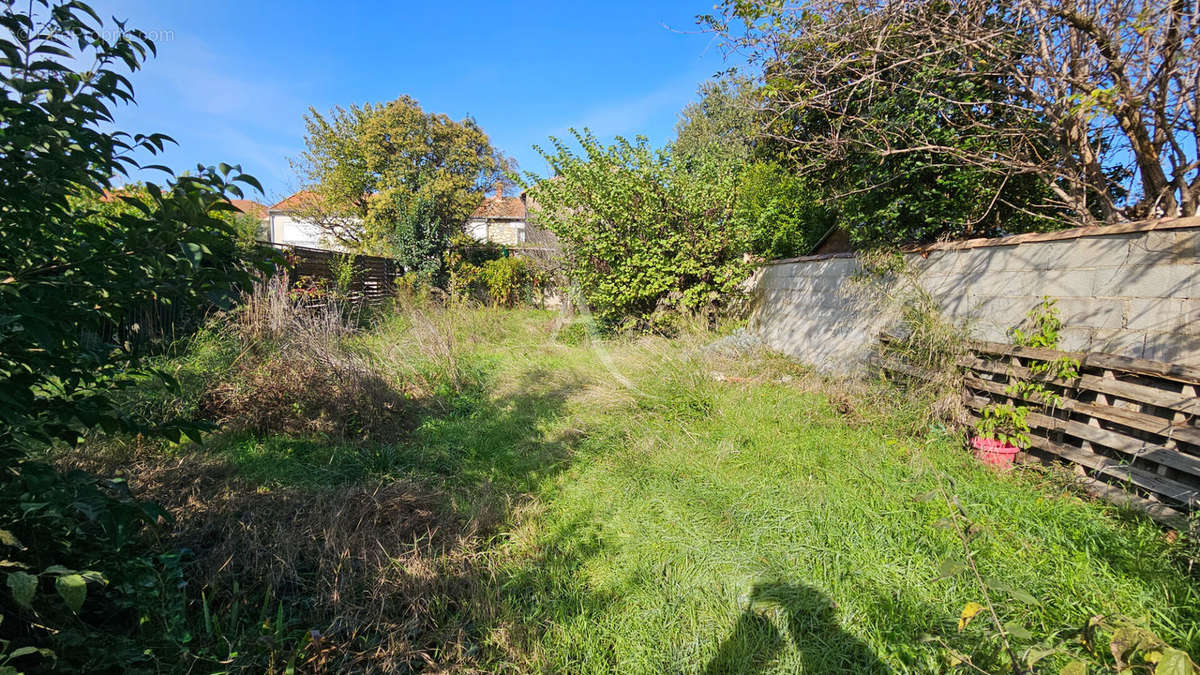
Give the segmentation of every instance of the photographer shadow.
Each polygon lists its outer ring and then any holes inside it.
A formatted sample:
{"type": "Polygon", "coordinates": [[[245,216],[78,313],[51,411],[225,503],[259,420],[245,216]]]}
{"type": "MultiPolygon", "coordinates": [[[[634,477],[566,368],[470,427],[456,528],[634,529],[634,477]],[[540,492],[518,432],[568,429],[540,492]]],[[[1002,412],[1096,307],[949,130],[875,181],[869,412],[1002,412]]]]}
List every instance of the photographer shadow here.
{"type": "Polygon", "coordinates": [[[749,605],[739,617],[732,631],[703,670],[704,675],[770,672],[789,638],[799,655],[801,673],[891,673],[890,669],[861,640],[842,630],[835,615],[833,603],[822,593],[804,585],[770,582],[756,584],[751,592],[749,605]],[[787,636],[772,621],[769,614],[780,613],[786,618],[787,636]]]}

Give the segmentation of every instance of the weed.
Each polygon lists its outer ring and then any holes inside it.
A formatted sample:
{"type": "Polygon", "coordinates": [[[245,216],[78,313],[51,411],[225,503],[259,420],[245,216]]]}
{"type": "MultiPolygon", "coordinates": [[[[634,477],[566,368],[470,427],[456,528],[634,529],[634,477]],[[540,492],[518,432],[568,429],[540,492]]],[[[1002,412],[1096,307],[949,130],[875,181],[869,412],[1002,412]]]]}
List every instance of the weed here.
{"type": "MultiPolygon", "coordinates": [[[[1005,589],[992,596],[1001,627],[1014,622],[1035,636],[1066,635],[1096,617],[1135,617],[1164,643],[1195,654],[1200,647],[1198,588],[1172,558],[1178,548],[1153,523],[1089,500],[1034,470],[995,475],[967,457],[954,433],[927,420],[926,399],[887,383],[826,379],[764,350],[702,350],[717,337],[702,326],[684,326],[678,336],[594,336],[578,345],[559,339],[552,314],[417,300],[343,340],[347,349],[369,353],[382,374],[411,391],[411,423],[397,441],[331,439],[309,434],[219,434],[203,449],[180,447],[168,453],[132,446],[110,461],[140,494],[159,499],[179,521],[164,541],[193,552],[181,569],[188,583],[184,626],[195,636],[188,651],[208,669],[331,671],[438,670],[500,672],[935,672],[947,670],[956,653],[984,666],[998,665],[994,623],[982,615],[958,629],[966,603],[982,601],[978,584],[965,575],[941,576],[942,561],[965,556],[960,536],[947,527],[945,501],[919,499],[945,482],[969,518],[970,554],[983,579],[996,579],[1037,599],[1028,605],[1005,589]]],[[[1116,666],[1115,656],[1073,642],[1038,666],[1083,659],[1100,668],[1116,666]]],[[[1032,642],[1008,630],[1019,660],[1032,642]]],[[[1125,661],[1142,668],[1146,651],[1125,661]]]]}
{"type": "Polygon", "coordinates": [[[348,340],[356,328],[353,315],[335,301],[308,305],[287,295],[282,284],[270,282],[249,297],[241,311],[231,317],[224,329],[228,338],[240,346],[239,354],[225,374],[209,382],[198,400],[199,414],[230,430],[250,430],[256,433],[322,433],[351,438],[396,438],[403,427],[405,402],[399,383],[383,375],[370,353],[350,347],[348,340]]]}
{"type": "Polygon", "coordinates": [[[895,312],[898,320],[891,333],[880,345],[881,356],[903,362],[921,376],[904,378],[903,385],[912,399],[920,402],[920,408],[925,411],[919,425],[946,424],[956,428],[964,426],[968,419],[962,403],[961,368],[960,362],[968,352],[968,326],[947,321],[942,315],[940,304],[919,282],[919,270],[913,268],[899,252],[893,249],[880,249],[861,254],[861,270],[850,281],[848,291],[874,298],[880,305],[876,311],[895,312]]]}

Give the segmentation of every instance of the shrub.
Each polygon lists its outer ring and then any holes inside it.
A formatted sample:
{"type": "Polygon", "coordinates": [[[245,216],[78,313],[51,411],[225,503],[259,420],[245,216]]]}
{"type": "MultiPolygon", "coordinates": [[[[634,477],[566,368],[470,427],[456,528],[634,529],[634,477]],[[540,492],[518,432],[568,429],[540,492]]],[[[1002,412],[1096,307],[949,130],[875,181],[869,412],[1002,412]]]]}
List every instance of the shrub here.
{"type": "Polygon", "coordinates": [[[507,250],[493,243],[475,242],[462,233],[456,235],[444,256],[445,264],[448,274],[447,290],[456,298],[470,298],[502,307],[510,308],[533,298],[535,292],[543,286],[541,269],[522,257],[510,255],[507,250]]]}
{"type": "Polygon", "coordinates": [[[786,258],[808,254],[835,222],[833,214],[821,204],[822,195],[809,179],[792,173],[777,163],[757,162],[744,168],[738,177],[738,192],[733,211],[733,217],[750,253],[770,259],[786,258]]]}
{"type": "Polygon", "coordinates": [[[541,222],[561,239],[566,253],[568,273],[596,317],[606,327],[654,328],[664,314],[725,307],[748,272],[742,259],[743,248],[729,213],[734,180],[732,169],[711,161],[684,168],[673,162],[669,151],[651,151],[645,138],[632,142],[619,138],[613,146],[604,147],[587,131],[573,134],[584,150],[580,155],[555,138],[553,154],[541,151],[556,177],[539,181],[529,189],[541,207],[541,222]]]}
{"type": "Polygon", "coordinates": [[[134,101],[127,74],[138,69],[154,46],[144,33],[119,24],[107,28],[85,2],[38,1],[0,5],[0,219],[0,537],[5,582],[0,610],[0,670],[39,668],[46,671],[123,672],[144,663],[147,642],[183,640],[179,626],[177,565],[149,551],[142,535],[157,524],[163,513],[130,499],[121,482],[59,472],[30,458],[53,443],[72,447],[88,432],[128,430],[180,440],[187,426],[175,424],[145,426],[119,408],[116,393],[155,378],[170,386],[174,381],[145,363],[149,351],[134,317],[150,308],[168,306],[185,316],[231,301],[253,278],[252,270],[269,271],[273,260],[265,254],[248,256],[229,217],[229,196],[242,197],[238,183],[262,189],[238,168],[221,165],[139,188],[140,198],[112,193],[113,179],[136,167],[135,152],[159,153],[170,139],[162,134],[133,135],[111,129],[115,106],[134,101]]]}
{"type": "Polygon", "coordinates": [[[508,257],[487,261],[481,268],[481,276],[486,286],[489,297],[492,303],[505,307],[513,307],[519,302],[529,284],[530,272],[527,266],[522,259],[515,257],[508,257]]]}

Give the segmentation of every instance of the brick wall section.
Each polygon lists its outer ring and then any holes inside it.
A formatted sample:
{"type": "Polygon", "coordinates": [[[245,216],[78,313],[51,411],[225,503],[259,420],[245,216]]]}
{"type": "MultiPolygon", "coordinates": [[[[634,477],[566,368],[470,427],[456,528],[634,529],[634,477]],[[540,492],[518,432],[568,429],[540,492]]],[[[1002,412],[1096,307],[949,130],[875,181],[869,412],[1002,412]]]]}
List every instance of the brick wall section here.
{"type": "MultiPolygon", "coordinates": [[[[1007,330],[1022,320],[1044,295],[1056,298],[1064,324],[1062,349],[1096,351],[1200,366],[1200,218],[1190,218],[939,245],[906,253],[906,261],[917,274],[917,282],[937,300],[945,318],[965,324],[973,338],[1008,343],[1007,330]]],[[[862,367],[879,332],[897,326],[899,314],[891,293],[879,293],[851,280],[861,264],[850,255],[799,258],[765,265],[751,280],[757,300],[751,324],[771,346],[828,372],[848,372],[862,367]]]]}

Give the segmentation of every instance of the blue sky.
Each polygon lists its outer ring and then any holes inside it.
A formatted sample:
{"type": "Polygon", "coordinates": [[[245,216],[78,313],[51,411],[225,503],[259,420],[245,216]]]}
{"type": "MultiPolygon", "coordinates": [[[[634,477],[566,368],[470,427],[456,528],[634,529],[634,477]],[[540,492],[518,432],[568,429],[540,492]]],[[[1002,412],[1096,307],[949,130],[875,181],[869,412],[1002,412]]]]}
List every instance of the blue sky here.
{"type": "Polygon", "coordinates": [[[241,2],[181,0],[94,0],[102,17],[117,16],[157,38],[159,55],[133,77],[138,105],[117,111],[118,126],[127,131],[168,133],[180,143],[157,161],[180,171],[203,164],[239,163],[263,182],[269,204],[297,189],[298,181],[287,161],[303,149],[303,115],[310,105],[323,112],[336,105],[388,101],[405,93],[416,98],[427,111],[474,117],[501,150],[517,159],[523,169],[543,173],[546,165],[531,147],[575,127],[589,127],[600,136],[645,134],[657,145],[672,139],[678,110],[694,97],[698,84],[729,66],[718,44],[695,25],[695,14],[711,11],[711,0],[655,2],[628,0],[594,3],[548,2],[241,2]]]}

